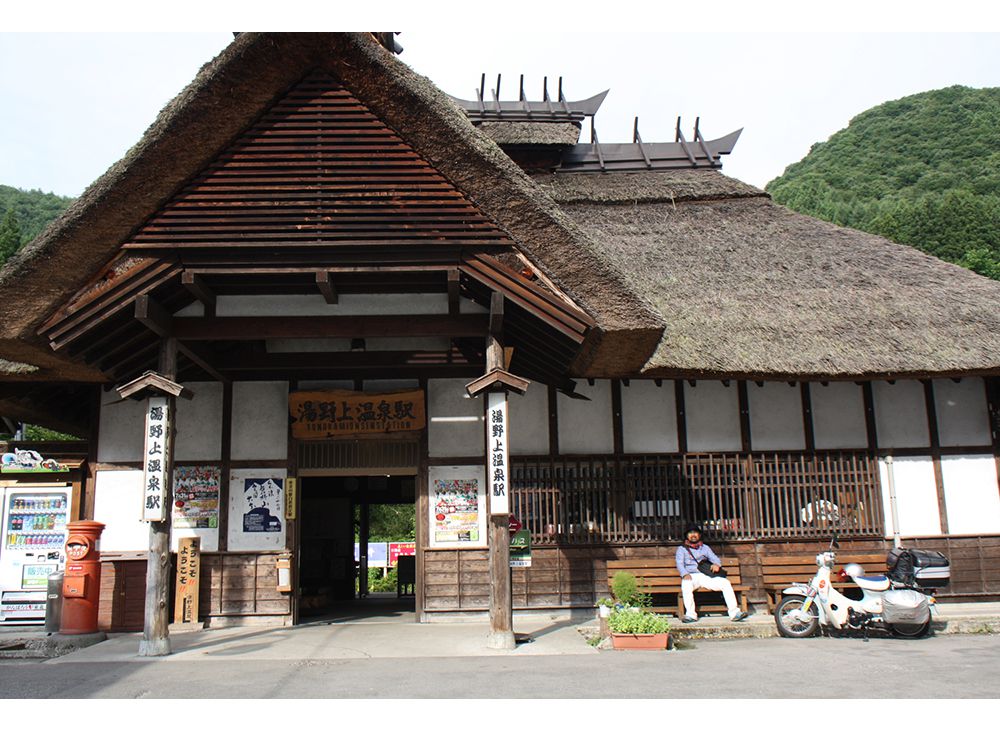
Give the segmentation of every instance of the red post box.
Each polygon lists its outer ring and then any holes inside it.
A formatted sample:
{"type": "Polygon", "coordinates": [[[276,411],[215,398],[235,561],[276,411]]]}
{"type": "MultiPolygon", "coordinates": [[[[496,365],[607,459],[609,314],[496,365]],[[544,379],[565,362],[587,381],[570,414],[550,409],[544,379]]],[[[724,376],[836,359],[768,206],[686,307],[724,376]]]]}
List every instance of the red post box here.
{"type": "Polygon", "coordinates": [[[68,537],[66,541],[67,562],[63,582],[63,604],[60,629],[61,634],[86,634],[98,632],[98,610],[100,594],[100,563],[99,540],[105,525],[95,521],[75,521],[67,524],[68,537]]]}

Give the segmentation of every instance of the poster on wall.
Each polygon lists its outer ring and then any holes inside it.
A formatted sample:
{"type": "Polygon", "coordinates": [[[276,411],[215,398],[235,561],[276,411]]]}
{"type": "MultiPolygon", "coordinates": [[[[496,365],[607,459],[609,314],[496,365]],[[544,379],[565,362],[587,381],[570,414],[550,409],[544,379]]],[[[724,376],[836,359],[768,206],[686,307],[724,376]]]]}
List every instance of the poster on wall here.
{"type": "Polygon", "coordinates": [[[429,546],[434,547],[486,547],[486,484],[483,466],[433,466],[429,472],[429,546]]]}
{"type": "Polygon", "coordinates": [[[231,471],[230,483],[228,545],[230,549],[248,550],[284,548],[286,523],[284,516],[286,471],[282,469],[242,469],[231,471]]]}
{"type": "Polygon", "coordinates": [[[173,477],[173,498],[171,528],[172,551],[177,551],[180,538],[200,538],[202,551],[217,551],[220,514],[220,497],[221,471],[218,466],[175,466],[173,477]]]}

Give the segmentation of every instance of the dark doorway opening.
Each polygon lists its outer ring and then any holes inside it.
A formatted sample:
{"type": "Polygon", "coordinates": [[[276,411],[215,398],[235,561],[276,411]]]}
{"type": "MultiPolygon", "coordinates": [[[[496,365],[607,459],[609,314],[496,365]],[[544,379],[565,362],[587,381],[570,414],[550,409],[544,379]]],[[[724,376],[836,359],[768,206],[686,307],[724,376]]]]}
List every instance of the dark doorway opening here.
{"type": "Polygon", "coordinates": [[[321,476],[303,478],[301,490],[301,521],[298,596],[300,622],[382,620],[415,620],[415,572],[412,558],[388,557],[389,542],[414,542],[415,524],[415,476],[368,475],[364,476],[321,476]],[[369,545],[376,548],[369,562],[369,545]],[[384,542],[386,551],[378,551],[384,542]]]}

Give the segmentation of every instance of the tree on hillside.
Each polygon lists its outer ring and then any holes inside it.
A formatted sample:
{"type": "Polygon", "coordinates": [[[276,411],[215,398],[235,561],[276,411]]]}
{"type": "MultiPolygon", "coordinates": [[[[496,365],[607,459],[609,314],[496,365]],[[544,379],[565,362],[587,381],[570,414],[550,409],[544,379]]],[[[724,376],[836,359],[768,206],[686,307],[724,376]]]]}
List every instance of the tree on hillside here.
{"type": "Polygon", "coordinates": [[[957,86],[911,96],[882,104],[860,114],[827,141],[813,145],[808,155],[766,186],[775,201],[802,213],[885,237],[1000,280],[1000,89],[973,89],[957,86]]]}
{"type": "Polygon", "coordinates": [[[14,209],[9,209],[0,222],[0,265],[16,253],[20,247],[22,238],[20,224],[14,209]]]}

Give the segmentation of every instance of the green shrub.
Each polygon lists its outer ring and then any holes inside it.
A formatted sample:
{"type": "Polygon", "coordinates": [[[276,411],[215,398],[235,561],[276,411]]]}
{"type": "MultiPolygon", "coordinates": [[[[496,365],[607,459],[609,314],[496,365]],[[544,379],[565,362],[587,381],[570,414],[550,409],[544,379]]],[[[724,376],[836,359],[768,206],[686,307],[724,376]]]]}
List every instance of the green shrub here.
{"type": "Polygon", "coordinates": [[[630,573],[623,571],[619,571],[613,576],[611,584],[612,593],[617,601],[624,605],[630,605],[638,593],[638,584],[636,578],[630,573]]]}
{"type": "Polygon", "coordinates": [[[627,607],[649,607],[651,603],[651,597],[640,590],[637,579],[631,574],[625,571],[619,571],[613,576],[611,584],[612,593],[617,603],[627,607]]]}
{"type": "Polygon", "coordinates": [[[613,611],[608,620],[609,629],[614,633],[638,634],[657,633],[668,633],[670,626],[667,618],[639,609],[624,608],[613,611]]]}

